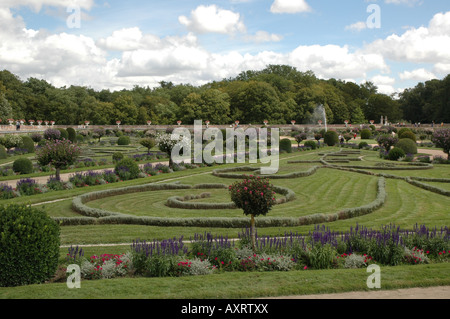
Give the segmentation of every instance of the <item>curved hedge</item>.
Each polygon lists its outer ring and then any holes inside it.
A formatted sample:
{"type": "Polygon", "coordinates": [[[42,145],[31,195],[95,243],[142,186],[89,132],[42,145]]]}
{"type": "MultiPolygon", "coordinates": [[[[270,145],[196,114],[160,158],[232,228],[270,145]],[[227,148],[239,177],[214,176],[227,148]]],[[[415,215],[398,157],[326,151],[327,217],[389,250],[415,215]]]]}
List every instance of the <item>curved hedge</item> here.
{"type": "MultiPolygon", "coordinates": [[[[232,168],[215,170],[211,173],[217,177],[226,178],[241,179],[247,176],[243,174],[227,173],[229,172],[252,171],[256,175],[261,173],[259,169],[252,168],[248,167],[240,167],[236,168],[232,168]]],[[[316,173],[320,166],[315,166],[306,171],[301,171],[284,174],[261,175],[263,177],[271,179],[285,179],[305,177],[310,176],[316,173]]]]}
{"type": "MultiPolygon", "coordinates": [[[[148,184],[119,189],[100,191],[82,195],[73,200],[73,204],[74,210],[88,217],[86,218],[57,218],[63,225],[100,224],[122,224],[145,225],[169,227],[179,226],[182,227],[207,227],[236,228],[247,227],[249,222],[248,218],[232,218],[222,217],[200,218],[173,218],[151,217],[140,217],[91,208],[85,205],[86,202],[96,199],[139,191],[163,190],[172,189],[189,189],[200,188],[195,186],[176,184],[148,184]]],[[[377,197],[372,203],[355,208],[345,209],[335,213],[329,214],[317,214],[299,217],[269,217],[257,218],[256,223],[257,227],[297,226],[336,221],[337,220],[347,219],[368,214],[380,208],[384,203],[386,198],[385,185],[385,179],[381,176],[378,182],[377,197]]],[[[295,194],[292,190],[283,187],[275,186],[275,191],[286,197],[278,203],[291,201],[295,199],[295,194]]],[[[209,204],[207,203],[187,203],[190,204],[209,204]]],[[[221,184],[211,184],[217,187],[221,184]]]]}

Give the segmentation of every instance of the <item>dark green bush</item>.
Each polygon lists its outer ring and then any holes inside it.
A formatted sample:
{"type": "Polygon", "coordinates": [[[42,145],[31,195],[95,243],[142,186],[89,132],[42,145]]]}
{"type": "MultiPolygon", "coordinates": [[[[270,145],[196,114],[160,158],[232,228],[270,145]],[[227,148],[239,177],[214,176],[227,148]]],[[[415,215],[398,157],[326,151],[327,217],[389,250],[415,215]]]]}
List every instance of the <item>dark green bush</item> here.
{"type": "Polygon", "coordinates": [[[130,143],[130,138],[127,136],[120,136],[118,139],[117,144],[120,145],[129,145],[130,143]]]}
{"type": "Polygon", "coordinates": [[[403,150],[405,154],[417,154],[418,150],[417,149],[417,144],[412,139],[408,138],[403,138],[399,140],[399,142],[394,146],[403,150]]]}
{"type": "Polygon", "coordinates": [[[19,147],[23,149],[26,149],[28,153],[34,153],[35,151],[35,147],[34,142],[31,137],[27,136],[22,136],[22,141],[19,147]]]}
{"type": "Polygon", "coordinates": [[[24,174],[29,174],[33,173],[33,165],[30,159],[26,158],[21,158],[16,160],[15,160],[13,164],[13,170],[15,173],[24,174]]]}
{"type": "Polygon", "coordinates": [[[361,149],[368,146],[368,143],[363,141],[364,142],[360,142],[358,146],[359,148],[360,149],[361,149]]]}
{"type": "Polygon", "coordinates": [[[0,159],[6,159],[8,157],[6,149],[3,145],[0,145],[0,159]]]}
{"type": "Polygon", "coordinates": [[[400,128],[397,133],[399,138],[401,138],[404,133],[407,132],[412,132],[409,128],[403,127],[404,128],[400,128]]]}
{"type": "Polygon", "coordinates": [[[118,162],[122,160],[123,158],[124,160],[124,155],[120,152],[115,152],[112,156],[113,162],[117,163],[118,162]]]}
{"type": "Polygon", "coordinates": [[[370,139],[372,135],[372,134],[371,130],[367,129],[363,129],[362,131],[361,129],[361,139],[365,140],[366,139],[370,139]]]}
{"type": "Polygon", "coordinates": [[[407,138],[413,140],[415,143],[417,140],[417,138],[415,134],[411,131],[406,131],[401,134],[401,136],[399,133],[399,139],[405,139],[407,138]]]}
{"type": "Polygon", "coordinates": [[[314,150],[317,148],[317,143],[314,141],[305,141],[304,144],[305,147],[308,147],[314,150]]]}
{"type": "Polygon", "coordinates": [[[279,148],[280,146],[280,151],[284,151],[288,153],[292,153],[292,143],[290,139],[282,139],[281,141],[280,139],[280,143],[279,148]]]}
{"type": "Polygon", "coordinates": [[[135,179],[139,177],[140,171],[139,167],[135,160],[132,160],[134,159],[127,157],[129,158],[125,158],[117,163],[115,167],[115,173],[119,176],[121,180],[126,180],[135,179]]]}
{"type": "Polygon", "coordinates": [[[75,130],[71,127],[69,127],[68,129],[67,127],[68,139],[73,143],[77,142],[77,134],[75,130]]]}
{"type": "Polygon", "coordinates": [[[80,134],[77,134],[76,138],[76,142],[81,143],[84,141],[84,136],[80,134]]]}
{"type": "Polygon", "coordinates": [[[339,143],[339,139],[338,135],[336,131],[327,131],[324,136],[324,143],[329,146],[334,146],[339,143]]]}
{"type": "Polygon", "coordinates": [[[60,239],[60,229],[58,224],[49,217],[45,212],[29,206],[10,205],[0,207],[0,287],[10,287],[43,283],[53,277],[58,266],[60,239]]]}
{"type": "Polygon", "coordinates": [[[61,132],[60,139],[67,139],[65,140],[69,139],[69,135],[66,129],[61,128],[57,128],[57,130],[59,130],[61,132]]]}
{"type": "Polygon", "coordinates": [[[402,149],[395,147],[389,151],[388,155],[388,159],[393,161],[397,161],[398,159],[404,157],[405,155],[405,153],[402,149]]]}

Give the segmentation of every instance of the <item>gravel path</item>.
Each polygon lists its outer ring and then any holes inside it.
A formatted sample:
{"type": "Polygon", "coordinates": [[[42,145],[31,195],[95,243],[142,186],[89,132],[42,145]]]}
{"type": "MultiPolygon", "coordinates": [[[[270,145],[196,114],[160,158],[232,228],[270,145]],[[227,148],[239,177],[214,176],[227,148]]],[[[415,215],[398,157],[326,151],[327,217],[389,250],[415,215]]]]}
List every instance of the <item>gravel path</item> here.
{"type": "Polygon", "coordinates": [[[398,289],[394,290],[368,291],[360,291],[344,293],[311,295],[297,296],[288,296],[272,298],[267,299],[285,299],[289,300],[298,299],[450,299],[450,286],[440,286],[438,287],[418,288],[398,289]]]}

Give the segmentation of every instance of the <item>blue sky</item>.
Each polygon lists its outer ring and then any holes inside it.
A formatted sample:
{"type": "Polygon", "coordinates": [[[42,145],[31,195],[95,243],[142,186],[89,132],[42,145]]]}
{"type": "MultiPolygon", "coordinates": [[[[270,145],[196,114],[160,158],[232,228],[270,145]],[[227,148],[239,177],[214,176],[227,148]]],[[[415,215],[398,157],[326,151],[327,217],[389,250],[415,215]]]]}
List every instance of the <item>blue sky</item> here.
{"type": "Polygon", "coordinates": [[[361,83],[372,80],[382,93],[391,94],[433,78],[442,78],[450,73],[450,5],[448,0],[350,0],[344,1],[322,0],[230,0],[207,1],[175,0],[132,1],[100,0],[3,0],[0,6],[0,69],[8,69],[23,78],[34,77],[43,78],[57,86],[82,85],[100,89],[116,89],[129,88],[135,85],[154,87],[161,80],[198,85],[227,77],[232,77],[248,69],[262,69],[268,64],[289,64],[301,71],[311,70],[320,78],[334,78],[361,83]],[[380,19],[380,28],[370,28],[366,22],[374,12],[367,9],[376,4],[380,19]],[[67,20],[76,16],[79,11],[82,16],[78,27],[69,27],[67,20]],[[78,11],[68,11],[69,6],[74,5],[78,11]]]}

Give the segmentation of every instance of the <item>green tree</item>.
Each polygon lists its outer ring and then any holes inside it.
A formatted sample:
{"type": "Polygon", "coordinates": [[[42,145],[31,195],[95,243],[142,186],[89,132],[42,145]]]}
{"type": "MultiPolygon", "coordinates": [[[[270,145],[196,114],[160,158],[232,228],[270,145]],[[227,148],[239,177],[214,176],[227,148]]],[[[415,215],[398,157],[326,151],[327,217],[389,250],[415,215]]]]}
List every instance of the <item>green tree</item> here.
{"type": "Polygon", "coordinates": [[[36,150],[36,158],[38,162],[41,166],[52,165],[56,170],[55,176],[57,180],[60,180],[60,171],[61,169],[73,164],[81,153],[81,149],[75,144],[74,144],[69,140],[47,140],[46,144],[42,146],[36,150]]]}

